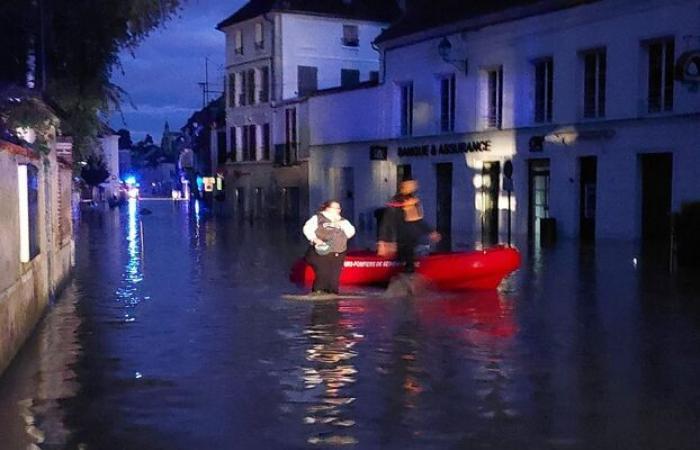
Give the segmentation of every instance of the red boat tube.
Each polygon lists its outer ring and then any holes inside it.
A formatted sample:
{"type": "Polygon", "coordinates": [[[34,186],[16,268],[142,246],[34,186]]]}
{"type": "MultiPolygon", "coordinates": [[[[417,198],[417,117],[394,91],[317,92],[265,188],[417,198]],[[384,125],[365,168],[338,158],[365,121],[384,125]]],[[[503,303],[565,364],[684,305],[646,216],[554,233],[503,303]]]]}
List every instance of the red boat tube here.
{"type": "MultiPolygon", "coordinates": [[[[416,271],[432,284],[436,289],[449,291],[486,290],[496,289],[502,280],[519,267],[521,258],[517,250],[511,247],[498,246],[485,250],[461,252],[437,253],[418,259],[416,271]]],[[[340,278],[340,285],[383,285],[388,283],[390,279],[400,271],[399,263],[385,259],[372,252],[348,252],[340,278]]],[[[312,267],[302,258],[296,261],[291,269],[290,280],[295,283],[310,286],[315,276],[312,267]]]]}

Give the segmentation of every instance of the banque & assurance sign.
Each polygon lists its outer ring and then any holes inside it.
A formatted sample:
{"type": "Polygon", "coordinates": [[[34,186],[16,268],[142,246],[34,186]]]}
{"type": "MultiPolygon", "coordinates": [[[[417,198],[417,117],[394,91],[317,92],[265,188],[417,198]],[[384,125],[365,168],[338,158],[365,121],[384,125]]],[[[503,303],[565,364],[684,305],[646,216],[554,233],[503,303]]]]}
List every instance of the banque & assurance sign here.
{"type": "Polygon", "coordinates": [[[429,144],[409,146],[398,147],[398,157],[418,157],[442,154],[455,154],[479,152],[487,152],[491,151],[491,140],[478,140],[472,141],[455,143],[435,144],[429,144]]]}

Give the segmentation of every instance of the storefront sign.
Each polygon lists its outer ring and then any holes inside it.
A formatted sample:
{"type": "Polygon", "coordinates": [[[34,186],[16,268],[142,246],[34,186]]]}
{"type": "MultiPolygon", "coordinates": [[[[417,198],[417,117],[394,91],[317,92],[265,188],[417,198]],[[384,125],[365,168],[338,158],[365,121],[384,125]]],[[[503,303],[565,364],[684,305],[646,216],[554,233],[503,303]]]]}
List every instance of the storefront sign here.
{"type": "Polygon", "coordinates": [[[487,152],[491,151],[491,144],[490,140],[484,140],[480,141],[475,141],[441,144],[429,144],[417,146],[398,147],[398,157],[411,156],[425,156],[441,154],[454,154],[478,152],[487,152]]]}
{"type": "Polygon", "coordinates": [[[370,148],[370,160],[378,160],[382,161],[387,159],[388,150],[386,146],[372,145],[370,148]]]}

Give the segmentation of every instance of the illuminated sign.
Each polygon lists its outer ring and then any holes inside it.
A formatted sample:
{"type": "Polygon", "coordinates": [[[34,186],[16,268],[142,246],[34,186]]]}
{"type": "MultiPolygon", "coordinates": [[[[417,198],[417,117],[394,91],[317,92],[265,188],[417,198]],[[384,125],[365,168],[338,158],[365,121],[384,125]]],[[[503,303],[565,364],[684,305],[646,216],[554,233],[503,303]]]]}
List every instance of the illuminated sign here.
{"type": "Polygon", "coordinates": [[[474,141],[454,143],[438,144],[429,144],[413,146],[398,147],[398,157],[421,156],[425,156],[441,154],[458,154],[478,152],[487,152],[491,151],[491,140],[481,140],[479,141],[474,141]]]}
{"type": "Polygon", "coordinates": [[[204,189],[205,192],[210,192],[214,191],[214,187],[216,183],[216,181],[214,177],[203,177],[203,181],[204,189]]]}

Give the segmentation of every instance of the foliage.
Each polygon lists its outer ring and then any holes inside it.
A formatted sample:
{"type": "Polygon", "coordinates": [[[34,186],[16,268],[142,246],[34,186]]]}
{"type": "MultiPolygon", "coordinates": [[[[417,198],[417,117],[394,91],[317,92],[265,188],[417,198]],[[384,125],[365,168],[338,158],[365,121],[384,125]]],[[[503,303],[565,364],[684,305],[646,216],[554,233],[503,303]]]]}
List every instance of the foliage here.
{"type": "Polygon", "coordinates": [[[118,147],[121,151],[121,149],[131,149],[133,146],[133,144],[129,130],[121,128],[116,132],[119,136],[119,142],[118,147]]]}
{"type": "MultiPolygon", "coordinates": [[[[113,70],[120,68],[119,59],[122,51],[131,52],[151,33],[178,12],[183,0],[101,0],[98,5],[92,0],[40,0],[34,2],[12,0],[0,6],[0,13],[5,13],[7,17],[22,17],[20,42],[12,42],[13,54],[27,54],[27,50],[32,48],[31,42],[44,42],[44,60],[37,55],[38,75],[45,81],[39,85],[44,88],[43,94],[60,118],[63,132],[73,136],[76,162],[89,154],[102,130],[102,124],[110,110],[119,109],[120,104],[127,98],[125,91],[110,81],[113,70]]],[[[12,58],[8,63],[17,66],[15,72],[26,72],[22,58],[12,58]]]]}
{"type": "Polygon", "coordinates": [[[86,164],[81,171],[81,177],[89,186],[94,187],[104,182],[108,179],[110,174],[108,170],[105,162],[101,155],[97,156],[92,154],[86,159],[86,164]]]}
{"type": "Polygon", "coordinates": [[[34,130],[36,134],[36,141],[31,145],[38,151],[45,154],[49,152],[49,143],[53,138],[60,122],[52,110],[39,98],[32,96],[15,96],[4,91],[0,91],[0,128],[6,129],[11,134],[16,134],[17,128],[30,128],[34,130]]]}

